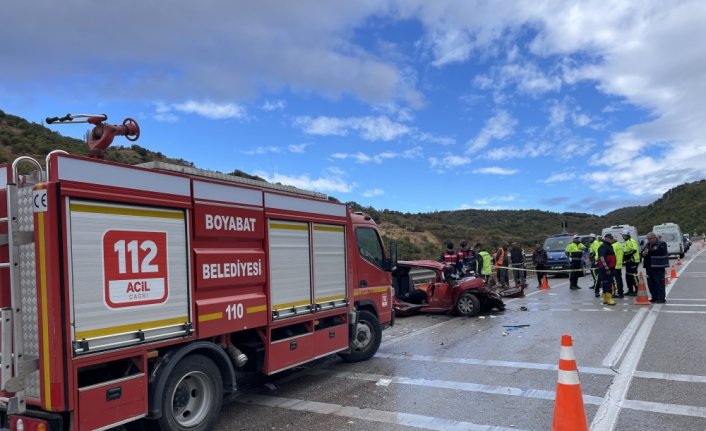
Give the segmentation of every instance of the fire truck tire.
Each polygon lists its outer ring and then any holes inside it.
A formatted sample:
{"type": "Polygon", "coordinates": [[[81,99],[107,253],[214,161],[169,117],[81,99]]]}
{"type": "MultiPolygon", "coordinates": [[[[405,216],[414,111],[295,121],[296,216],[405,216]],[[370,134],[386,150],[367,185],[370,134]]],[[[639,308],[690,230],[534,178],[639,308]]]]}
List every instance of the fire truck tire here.
{"type": "Polygon", "coordinates": [[[356,333],[352,338],[349,344],[349,351],[340,353],[338,355],[347,362],[357,362],[366,360],[373,356],[377,351],[380,345],[382,337],[382,329],[378,319],[372,312],[365,310],[360,310],[358,316],[358,323],[356,333]]]}
{"type": "Polygon", "coordinates": [[[481,304],[479,298],[475,295],[466,291],[465,293],[461,294],[457,301],[455,305],[456,311],[459,315],[467,317],[475,317],[480,313],[481,309],[481,304]]]}
{"type": "Polygon", "coordinates": [[[193,354],[185,357],[176,365],[168,377],[161,399],[161,407],[162,415],[159,419],[147,421],[153,430],[194,431],[206,431],[211,429],[218,418],[223,401],[223,389],[220,371],[214,362],[207,357],[199,354],[193,354]]]}

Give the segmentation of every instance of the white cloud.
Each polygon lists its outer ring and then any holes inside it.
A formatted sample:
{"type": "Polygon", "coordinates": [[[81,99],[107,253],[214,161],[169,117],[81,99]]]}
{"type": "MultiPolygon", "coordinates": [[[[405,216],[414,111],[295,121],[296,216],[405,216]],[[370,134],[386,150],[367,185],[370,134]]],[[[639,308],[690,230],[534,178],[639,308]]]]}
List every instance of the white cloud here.
{"type": "Polygon", "coordinates": [[[156,107],[156,113],[153,117],[160,121],[165,121],[170,122],[177,121],[178,117],[175,112],[186,114],[195,114],[210,119],[218,120],[227,119],[247,119],[247,111],[245,107],[234,103],[216,103],[209,101],[200,102],[191,100],[185,102],[170,104],[158,103],[156,107]]]}
{"type": "Polygon", "coordinates": [[[291,144],[287,147],[290,152],[295,153],[304,153],[307,146],[311,145],[307,143],[303,143],[301,144],[291,144]]]}
{"type": "Polygon", "coordinates": [[[487,120],[483,127],[476,137],[467,143],[467,154],[474,153],[484,148],[494,139],[501,140],[513,134],[517,121],[506,110],[501,110],[495,115],[487,120]]]}
{"type": "Polygon", "coordinates": [[[281,99],[280,99],[272,101],[268,100],[267,99],[261,107],[261,109],[265,111],[269,111],[284,110],[286,106],[286,101],[281,99]]]}
{"type": "Polygon", "coordinates": [[[362,196],[367,198],[376,197],[384,195],[384,191],[382,189],[378,188],[374,188],[374,189],[367,190],[362,193],[362,196]]]}
{"type": "Polygon", "coordinates": [[[245,150],[241,151],[242,154],[251,155],[259,155],[271,153],[282,153],[282,147],[272,146],[259,146],[255,148],[250,150],[245,150]]]}
{"type": "Polygon", "coordinates": [[[292,186],[306,190],[325,192],[350,193],[356,187],[356,183],[349,182],[339,175],[334,174],[333,176],[325,177],[313,178],[306,174],[298,175],[289,175],[276,173],[272,174],[262,171],[258,171],[254,173],[269,182],[278,183],[292,186]]]}
{"type": "Polygon", "coordinates": [[[549,176],[549,177],[542,181],[543,183],[548,184],[559,182],[564,182],[574,180],[577,178],[577,174],[568,172],[562,172],[560,173],[556,173],[549,176]]]}
{"type": "Polygon", "coordinates": [[[516,169],[505,168],[499,167],[487,167],[485,168],[480,168],[473,170],[474,173],[481,174],[504,175],[514,175],[519,171],[516,169]]]}
{"type": "Polygon", "coordinates": [[[515,158],[533,158],[548,155],[555,151],[555,147],[551,144],[547,142],[528,142],[521,146],[512,146],[496,147],[488,150],[483,153],[483,158],[491,160],[507,160],[515,158]]]}
{"type": "Polygon", "coordinates": [[[439,136],[424,132],[419,132],[414,135],[414,138],[422,142],[437,144],[444,146],[449,146],[454,144],[457,142],[454,138],[446,136],[439,136]]]}
{"type": "Polygon", "coordinates": [[[491,203],[500,202],[512,202],[517,200],[517,195],[507,194],[509,195],[504,195],[492,196],[480,199],[475,200],[474,203],[478,205],[487,205],[491,203]]]}
{"type": "Polygon", "coordinates": [[[358,132],[363,139],[371,141],[392,141],[410,133],[411,129],[404,124],[392,121],[387,116],[370,117],[372,116],[341,118],[321,116],[315,118],[304,116],[298,117],[294,120],[294,125],[301,128],[306,133],[311,135],[328,136],[346,136],[351,131],[358,132]]]}
{"type": "Polygon", "coordinates": [[[401,158],[410,159],[422,157],[422,148],[418,146],[406,150],[400,153],[391,151],[386,151],[375,154],[367,154],[362,152],[352,153],[335,153],[331,155],[332,158],[342,160],[350,159],[360,164],[373,163],[380,164],[389,159],[401,158]]]}
{"type": "MultiPolygon", "coordinates": [[[[244,99],[255,96],[263,88],[272,94],[278,91],[311,92],[334,100],[348,94],[369,103],[397,100],[403,103],[417,104],[422,97],[410,81],[405,71],[388,59],[378,57],[350,37],[371,18],[391,16],[395,5],[378,1],[339,3],[304,2],[273,4],[256,2],[236,3],[225,0],[212,0],[207,8],[199,3],[180,0],[172,8],[160,7],[135,0],[101,6],[101,16],[121,16],[126,9],[140,11],[130,17],[129,32],[116,21],[95,20],[95,11],[81,2],[68,4],[50,13],[35,13],[53,4],[46,0],[10,4],[3,8],[3,24],[0,28],[0,41],[23,40],[23,49],[14,60],[12,71],[4,70],[3,80],[9,88],[28,79],[55,83],[64,78],[72,81],[83,75],[92,77],[90,84],[82,87],[90,93],[89,99],[101,94],[104,98],[168,101],[205,97],[215,101],[244,99]],[[71,50],[45,52],[42,56],[30,55],[44,49],[47,39],[57,46],[72,46],[71,50]],[[27,30],[27,16],[32,16],[31,28],[42,28],[42,35],[27,30]],[[129,50],[105,50],[106,46],[130,46],[129,50]],[[86,34],[100,34],[100,37],[85,37],[86,34]],[[66,31],[72,28],[83,31],[66,31]]],[[[75,84],[54,90],[69,94],[76,91],[75,84]]],[[[6,52],[7,44],[3,42],[1,51],[6,52]]]]}
{"type": "Polygon", "coordinates": [[[448,155],[441,158],[434,157],[430,157],[429,160],[431,168],[436,170],[439,172],[445,172],[445,168],[455,168],[461,166],[467,165],[471,162],[471,158],[464,156],[452,155],[448,155]]]}

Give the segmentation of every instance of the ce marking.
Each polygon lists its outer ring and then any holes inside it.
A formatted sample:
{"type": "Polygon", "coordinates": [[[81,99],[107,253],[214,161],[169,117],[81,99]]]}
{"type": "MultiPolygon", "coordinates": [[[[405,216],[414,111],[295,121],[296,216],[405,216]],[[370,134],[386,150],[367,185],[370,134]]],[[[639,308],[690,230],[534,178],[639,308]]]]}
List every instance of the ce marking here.
{"type": "Polygon", "coordinates": [[[34,190],[32,198],[33,208],[33,212],[45,212],[48,210],[47,199],[47,189],[42,189],[40,190],[34,190]]]}

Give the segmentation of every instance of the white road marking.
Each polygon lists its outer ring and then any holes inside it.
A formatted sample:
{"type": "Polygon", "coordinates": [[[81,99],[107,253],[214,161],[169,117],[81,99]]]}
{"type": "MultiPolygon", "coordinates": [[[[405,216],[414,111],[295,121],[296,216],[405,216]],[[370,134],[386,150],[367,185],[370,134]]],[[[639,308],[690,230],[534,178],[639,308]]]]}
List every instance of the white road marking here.
{"type": "MultiPolygon", "coordinates": [[[[382,353],[378,352],[375,356],[377,358],[396,359],[406,361],[416,361],[442,363],[448,363],[470,365],[490,366],[511,368],[528,369],[534,369],[552,371],[558,371],[558,365],[524,362],[507,361],[484,359],[460,358],[435,356],[404,354],[396,354],[382,353]]],[[[607,368],[579,367],[579,372],[583,373],[605,375],[615,375],[615,372],[607,368]]]]}
{"type": "Polygon", "coordinates": [[[636,400],[625,400],[621,403],[621,407],[629,409],[675,415],[706,418],[706,408],[694,406],[668,404],[636,400]]]}
{"type": "MultiPolygon", "coordinates": [[[[672,302],[663,305],[670,306],[691,307],[706,307],[706,304],[680,304],[670,303],[672,302]]],[[[670,300],[671,302],[671,297],[670,300]]]]}
{"type": "Polygon", "coordinates": [[[706,299],[702,299],[684,298],[671,298],[670,296],[669,300],[672,301],[693,301],[706,302],[706,299]]]}
{"type": "Polygon", "coordinates": [[[344,406],[338,404],[326,403],[289,398],[258,395],[246,395],[238,399],[239,403],[249,404],[322,414],[383,423],[440,431],[515,431],[519,429],[487,425],[481,425],[472,423],[416,414],[393,412],[366,408],[362,409],[358,407],[344,406]]]}
{"type": "Polygon", "coordinates": [[[624,353],[629,343],[638,329],[640,324],[647,313],[647,308],[640,308],[636,315],[631,320],[612,347],[610,351],[602,361],[602,365],[611,368],[615,367],[624,353]]]}
{"type": "Polygon", "coordinates": [[[660,312],[664,313],[671,314],[706,314],[706,311],[683,310],[682,310],[663,310],[660,312]]]}
{"type": "MultiPolygon", "coordinates": [[[[362,373],[326,371],[322,370],[322,372],[312,372],[311,374],[318,375],[322,374],[337,378],[375,382],[382,380],[391,380],[391,383],[402,385],[409,385],[469,392],[511,396],[529,398],[541,399],[553,401],[555,398],[555,392],[553,391],[489,385],[456,381],[434,380],[420,378],[396,377],[362,373]]],[[[604,398],[583,394],[584,403],[595,405],[600,405],[604,398]]]]}
{"type": "Polygon", "coordinates": [[[665,373],[658,372],[638,371],[634,372],[634,377],[653,379],[672,381],[692,382],[699,383],[706,383],[706,376],[665,373]]]}
{"type": "MultiPolygon", "coordinates": [[[[590,426],[591,431],[612,431],[616,428],[619,412],[624,402],[637,366],[662,306],[662,304],[654,304],[645,319],[628,350],[615,378],[607,391],[604,401],[599,408],[590,426]]],[[[680,272],[683,272],[700,252],[681,267],[680,272]]],[[[675,283],[670,283],[666,288],[665,296],[667,297],[675,283]]]]}

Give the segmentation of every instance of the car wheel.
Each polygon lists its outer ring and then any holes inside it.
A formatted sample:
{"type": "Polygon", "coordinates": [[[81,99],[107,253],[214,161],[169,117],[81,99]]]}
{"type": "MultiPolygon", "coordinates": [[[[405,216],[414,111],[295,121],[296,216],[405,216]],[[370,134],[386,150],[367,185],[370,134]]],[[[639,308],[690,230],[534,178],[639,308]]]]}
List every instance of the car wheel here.
{"type": "Polygon", "coordinates": [[[192,354],[182,359],[171,372],[167,380],[161,399],[162,417],[153,421],[144,421],[156,430],[191,431],[205,431],[210,430],[218,419],[223,400],[223,385],[219,369],[212,360],[205,356],[197,354],[192,354]]]}
{"type": "Polygon", "coordinates": [[[473,317],[478,315],[481,310],[481,306],[479,298],[475,295],[466,291],[465,293],[461,294],[457,301],[455,305],[456,311],[459,315],[469,317],[473,317]]]}
{"type": "Polygon", "coordinates": [[[347,362],[357,362],[369,359],[376,353],[380,345],[382,337],[382,330],[378,319],[372,312],[365,310],[361,310],[358,314],[358,322],[356,332],[351,339],[349,343],[349,351],[339,353],[339,356],[347,362]]]}

